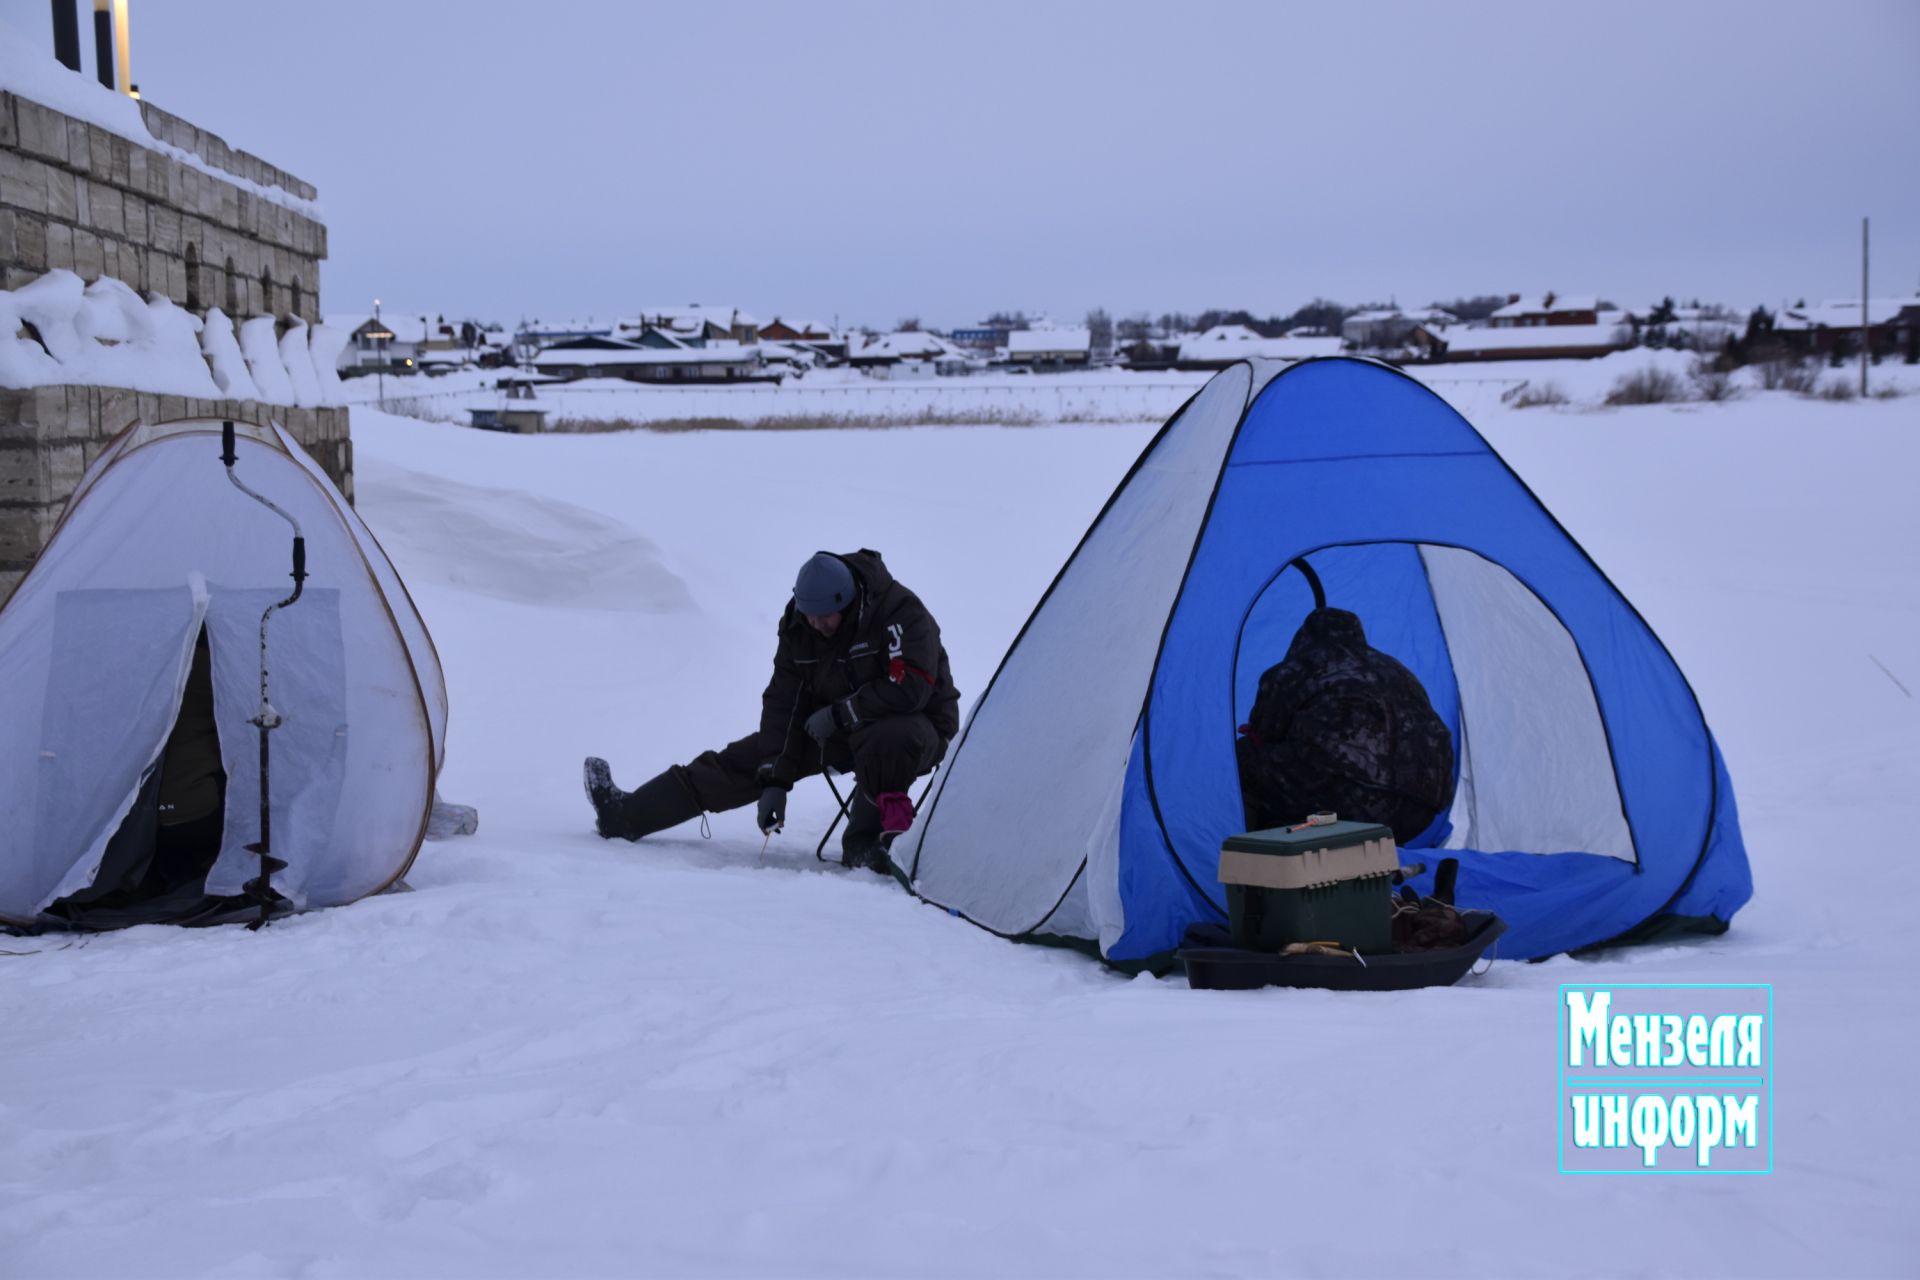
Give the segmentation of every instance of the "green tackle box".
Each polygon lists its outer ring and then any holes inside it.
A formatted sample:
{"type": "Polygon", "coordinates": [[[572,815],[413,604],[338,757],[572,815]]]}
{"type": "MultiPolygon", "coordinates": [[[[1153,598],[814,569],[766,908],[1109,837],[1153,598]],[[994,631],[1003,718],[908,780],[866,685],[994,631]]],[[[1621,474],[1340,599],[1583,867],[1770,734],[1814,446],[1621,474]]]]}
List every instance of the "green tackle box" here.
{"type": "Polygon", "coordinates": [[[1293,943],[1330,942],[1361,953],[1391,951],[1392,877],[1399,864],[1392,831],[1384,825],[1341,820],[1327,825],[1269,829],[1232,836],[1222,846],[1219,875],[1227,893],[1230,934],[1237,948],[1273,952],[1293,943]]]}

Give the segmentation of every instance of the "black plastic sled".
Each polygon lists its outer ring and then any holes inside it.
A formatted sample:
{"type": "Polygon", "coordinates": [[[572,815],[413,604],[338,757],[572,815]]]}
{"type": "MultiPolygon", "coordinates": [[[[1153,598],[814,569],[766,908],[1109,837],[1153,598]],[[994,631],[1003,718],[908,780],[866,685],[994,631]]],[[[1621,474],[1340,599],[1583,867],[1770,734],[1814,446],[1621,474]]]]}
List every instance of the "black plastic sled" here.
{"type": "Polygon", "coordinates": [[[1272,986],[1350,991],[1392,991],[1451,985],[1463,978],[1482,955],[1506,930],[1506,923],[1493,913],[1468,911],[1460,914],[1472,929],[1466,941],[1452,947],[1418,951],[1369,954],[1362,961],[1348,955],[1282,955],[1234,948],[1224,924],[1202,924],[1191,927],[1177,956],[1185,965],[1191,989],[1246,990],[1272,986]]]}

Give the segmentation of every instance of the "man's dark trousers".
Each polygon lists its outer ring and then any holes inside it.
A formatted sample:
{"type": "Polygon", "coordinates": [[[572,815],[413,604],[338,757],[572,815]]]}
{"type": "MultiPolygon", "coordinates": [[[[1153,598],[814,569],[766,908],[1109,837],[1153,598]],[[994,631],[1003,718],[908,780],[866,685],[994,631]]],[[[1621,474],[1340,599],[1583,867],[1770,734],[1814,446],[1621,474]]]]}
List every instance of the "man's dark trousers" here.
{"type": "MultiPolygon", "coordinates": [[[[810,752],[799,778],[821,773],[823,760],[840,772],[852,772],[860,789],[870,798],[889,792],[907,792],[917,778],[932,770],[944,756],[946,744],[926,715],[917,713],[887,716],[829,738],[821,752],[810,752]]],[[[702,809],[718,813],[757,802],[767,782],[758,773],[760,766],[777,755],[781,744],[766,744],[757,733],[735,741],[719,751],[707,751],[679,770],[702,809]]]]}

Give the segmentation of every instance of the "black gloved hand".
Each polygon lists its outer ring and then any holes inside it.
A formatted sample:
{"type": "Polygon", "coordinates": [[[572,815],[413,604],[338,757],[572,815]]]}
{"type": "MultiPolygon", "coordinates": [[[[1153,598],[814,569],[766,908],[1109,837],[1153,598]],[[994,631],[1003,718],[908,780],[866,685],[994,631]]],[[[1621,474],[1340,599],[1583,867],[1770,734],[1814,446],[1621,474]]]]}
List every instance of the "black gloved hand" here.
{"type": "Polygon", "coordinates": [[[808,734],[818,742],[823,744],[841,728],[835,709],[835,704],[828,704],[813,712],[807,719],[804,726],[808,734]]]}
{"type": "Polygon", "coordinates": [[[763,834],[769,834],[783,827],[786,811],[787,789],[777,785],[767,785],[762,793],[758,805],[758,825],[763,834]]]}

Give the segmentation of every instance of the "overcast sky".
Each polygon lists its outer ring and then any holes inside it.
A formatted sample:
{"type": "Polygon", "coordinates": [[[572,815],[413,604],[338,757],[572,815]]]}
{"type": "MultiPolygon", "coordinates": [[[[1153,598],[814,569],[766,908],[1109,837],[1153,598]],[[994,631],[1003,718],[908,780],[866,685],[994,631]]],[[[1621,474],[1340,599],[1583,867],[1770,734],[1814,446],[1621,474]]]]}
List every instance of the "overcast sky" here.
{"type": "MultiPolygon", "coordinates": [[[[366,309],[375,294],[400,307],[505,319],[613,313],[692,300],[881,327],[911,314],[944,328],[1004,307],[1067,316],[1226,307],[1281,314],[1316,296],[1420,304],[1464,294],[1555,289],[1633,304],[1668,294],[1737,304],[1858,294],[1860,217],[1873,217],[1875,294],[1920,290],[1920,2],[1883,3],[1191,3],[643,3],[638,0],[132,0],[133,70],[145,96],[316,184],[331,232],[322,303],[332,313],[366,309]]],[[[0,0],[7,25],[51,45],[47,0],[0,0]]]]}

